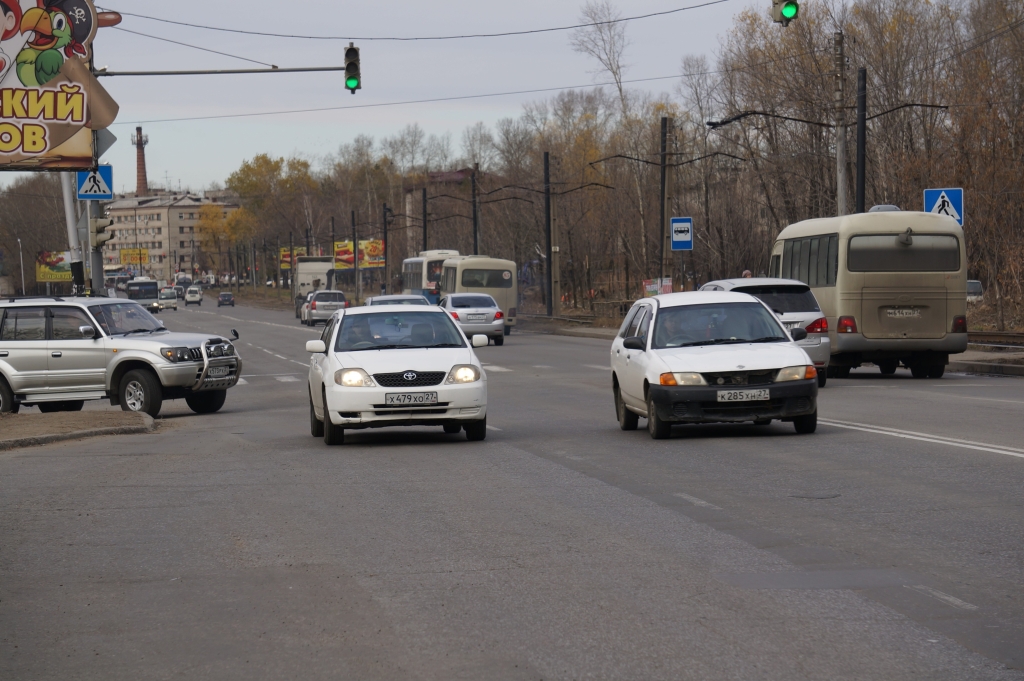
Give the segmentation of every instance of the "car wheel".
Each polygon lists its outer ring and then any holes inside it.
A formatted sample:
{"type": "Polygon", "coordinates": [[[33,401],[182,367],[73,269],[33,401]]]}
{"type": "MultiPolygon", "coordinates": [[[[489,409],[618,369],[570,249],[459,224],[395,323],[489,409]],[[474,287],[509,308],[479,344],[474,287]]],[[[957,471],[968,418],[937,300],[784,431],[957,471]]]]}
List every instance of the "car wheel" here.
{"type": "Polygon", "coordinates": [[[885,360],[877,363],[881,374],[884,375],[894,375],[899,365],[899,360],[885,360]]]}
{"type": "Polygon", "coordinates": [[[913,364],[910,368],[913,378],[918,379],[923,379],[929,377],[929,366],[921,364],[913,364]]]}
{"type": "Polygon", "coordinates": [[[824,388],[827,382],[827,371],[819,371],[817,375],[818,385],[819,388],[824,388]]]}
{"type": "Polygon", "coordinates": [[[933,364],[928,367],[928,378],[937,379],[942,378],[946,369],[945,365],[941,364],[933,364]]]}
{"type": "Polygon", "coordinates": [[[319,438],[324,436],[324,422],[317,418],[311,396],[309,397],[310,407],[310,433],[312,437],[319,438]]]}
{"type": "Polygon", "coordinates": [[[444,424],[443,429],[446,434],[457,434],[461,432],[462,428],[462,424],[444,424]]]}
{"type": "Polygon", "coordinates": [[[621,431],[631,431],[636,430],[638,426],[639,416],[627,409],[621,396],[618,386],[614,387],[614,399],[617,417],[621,431]]]}
{"type": "Polygon", "coordinates": [[[5,379],[0,376],[0,413],[18,413],[20,406],[15,400],[13,392],[8,385],[5,379]]]}
{"type": "Polygon", "coordinates": [[[668,439],[671,435],[671,424],[659,418],[652,398],[648,397],[647,405],[648,415],[648,431],[652,438],[656,440],[668,439]]]}
{"type": "Polygon", "coordinates": [[[118,393],[119,402],[123,411],[138,412],[146,413],[155,418],[159,414],[162,404],[162,388],[157,377],[149,371],[143,370],[128,371],[121,380],[118,393]]]}
{"type": "Polygon", "coordinates": [[[504,336],[497,336],[493,338],[495,346],[503,346],[504,342],[504,336]]]}
{"type": "Polygon", "coordinates": [[[215,413],[221,409],[225,403],[227,392],[226,390],[216,390],[199,393],[186,398],[186,403],[192,411],[198,414],[210,414],[215,413]]]}
{"type": "Polygon", "coordinates": [[[795,429],[798,434],[810,434],[815,432],[817,424],[817,413],[816,410],[811,414],[794,418],[793,423],[795,429]]]}
{"type": "Polygon", "coordinates": [[[468,441],[483,441],[486,437],[487,432],[486,417],[482,420],[465,424],[464,427],[468,441]]]}
{"type": "Polygon", "coordinates": [[[326,391],[323,395],[324,414],[323,429],[323,438],[326,445],[331,446],[344,444],[344,429],[340,426],[333,424],[328,413],[327,404],[326,391]]]}

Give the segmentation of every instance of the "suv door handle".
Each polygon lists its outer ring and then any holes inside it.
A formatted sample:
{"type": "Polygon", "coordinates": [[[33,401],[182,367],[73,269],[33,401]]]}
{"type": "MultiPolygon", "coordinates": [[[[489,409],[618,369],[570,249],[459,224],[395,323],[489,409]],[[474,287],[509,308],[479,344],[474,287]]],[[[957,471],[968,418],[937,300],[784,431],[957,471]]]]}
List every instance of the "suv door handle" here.
{"type": "Polygon", "coordinates": [[[52,352],[50,356],[54,358],[58,358],[62,357],[62,352],[52,352]]]}

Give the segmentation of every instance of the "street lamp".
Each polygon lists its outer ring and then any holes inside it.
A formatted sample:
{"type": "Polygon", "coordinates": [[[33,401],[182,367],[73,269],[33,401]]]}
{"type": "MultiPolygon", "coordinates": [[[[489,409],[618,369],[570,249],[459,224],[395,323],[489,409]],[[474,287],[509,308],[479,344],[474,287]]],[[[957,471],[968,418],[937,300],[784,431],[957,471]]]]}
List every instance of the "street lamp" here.
{"type": "Polygon", "coordinates": [[[19,256],[21,272],[22,296],[26,295],[25,283],[24,268],[22,247],[22,243],[20,238],[16,238],[19,246],[19,256]]]}

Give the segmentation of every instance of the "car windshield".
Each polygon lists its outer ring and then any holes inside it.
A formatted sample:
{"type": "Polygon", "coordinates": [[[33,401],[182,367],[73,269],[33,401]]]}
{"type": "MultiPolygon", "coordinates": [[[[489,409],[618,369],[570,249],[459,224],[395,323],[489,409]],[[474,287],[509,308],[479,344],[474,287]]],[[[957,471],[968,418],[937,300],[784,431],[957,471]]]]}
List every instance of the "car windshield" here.
{"type": "Polygon", "coordinates": [[[335,346],[337,352],[407,348],[443,348],[466,347],[462,336],[448,315],[441,312],[411,311],[359,314],[350,314],[343,317],[335,346]]]}
{"type": "Polygon", "coordinates": [[[453,308],[495,308],[498,306],[492,297],[484,295],[472,295],[468,296],[453,296],[451,300],[453,308]]]}
{"type": "Polygon", "coordinates": [[[746,293],[760,299],[771,309],[779,313],[820,312],[820,309],[813,294],[807,286],[764,285],[760,286],[739,287],[732,289],[736,292],[746,293]]]}
{"type": "Polygon", "coordinates": [[[163,329],[163,325],[138,303],[124,303],[90,306],[90,310],[103,330],[108,335],[113,336],[136,332],[149,332],[163,329]]]}
{"type": "Polygon", "coordinates": [[[160,299],[164,300],[171,299],[176,299],[177,295],[173,289],[168,290],[160,291],[160,299]]]}
{"type": "Polygon", "coordinates": [[[652,347],[658,349],[704,345],[756,342],[781,342],[790,340],[772,314],[761,305],[753,302],[745,303],[735,303],[692,305],[664,308],[657,315],[652,347]]]}
{"type": "Polygon", "coordinates": [[[429,302],[425,298],[419,297],[412,297],[410,298],[379,298],[375,299],[371,302],[371,306],[394,305],[407,305],[428,306],[429,302]]]}

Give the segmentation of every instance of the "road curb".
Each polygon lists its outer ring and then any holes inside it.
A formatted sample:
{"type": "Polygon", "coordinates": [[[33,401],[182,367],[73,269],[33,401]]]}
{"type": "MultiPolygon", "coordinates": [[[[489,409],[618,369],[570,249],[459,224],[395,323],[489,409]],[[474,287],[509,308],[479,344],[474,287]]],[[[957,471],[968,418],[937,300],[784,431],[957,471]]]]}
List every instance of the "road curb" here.
{"type": "Polygon", "coordinates": [[[525,323],[518,322],[516,326],[524,332],[546,335],[555,335],[587,338],[612,341],[617,334],[617,329],[597,327],[583,328],[563,327],[539,320],[525,323]]]}
{"type": "Polygon", "coordinates": [[[153,418],[143,413],[143,425],[121,426],[82,430],[56,434],[0,440],[0,452],[29,447],[51,444],[64,441],[103,436],[145,434],[155,430],[155,422],[153,418]]]}
{"type": "Polygon", "coordinates": [[[951,361],[948,366],[949,370],[953,371],[1008,376],[1024,376],[1024,366],[998,363],[966,362],[951,361]]]}

